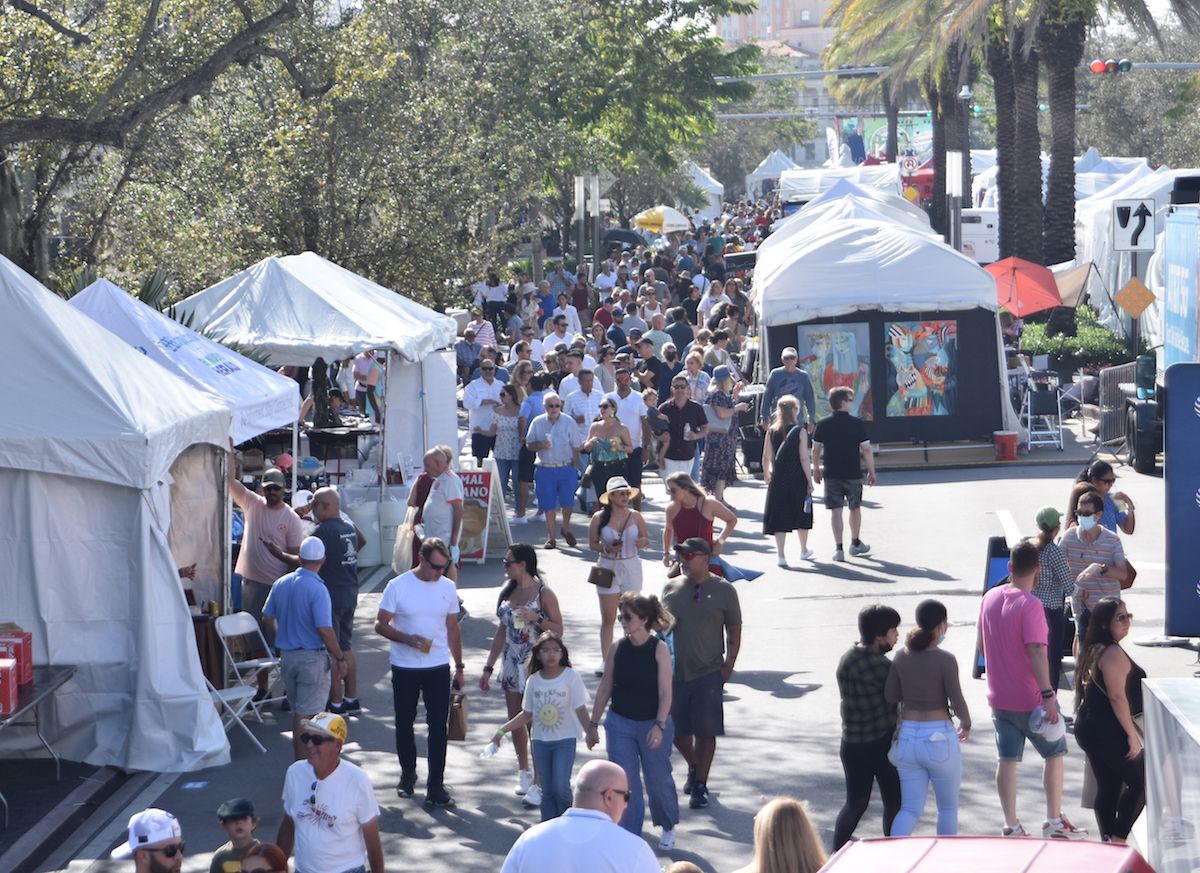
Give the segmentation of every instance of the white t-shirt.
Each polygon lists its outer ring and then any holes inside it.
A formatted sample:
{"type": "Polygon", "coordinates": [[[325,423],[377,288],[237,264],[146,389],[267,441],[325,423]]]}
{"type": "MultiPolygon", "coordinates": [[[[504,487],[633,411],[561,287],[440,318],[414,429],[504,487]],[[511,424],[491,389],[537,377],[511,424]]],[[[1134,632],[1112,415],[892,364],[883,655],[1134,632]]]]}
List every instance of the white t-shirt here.
{"type": "Polygon", "coordinates": [[[349,870],[366,864],[366,849],[361,827],[379,816],[380,812],[369,777],[360,767],[342,759],[337,767],[324,780],[318,780],[311,764],[307,761],[294,762],[287,770],[282,795],[284,813],[291,817],[295,825],[294,862],[295,873],[320,873],[349,870]]]}
{"type": "Polygon", "coordinates": [[[590,705],[590,697],[580,676],[568,666],[556,679],[548,680],[540,672],[530,675],[526,682],[522,705],[522,709],[532,714],[532,736],[533,740],[549,742],[567,739],[578,739],[581,734],[581,728],[576,712],[577,707],[590,705]]]}
{"type": "Polygon", "coordinates": [[[423,511],[422,520],[425,538],[439,537],[449,545],[452,539],[453,510],[451,503],[455,501],[461,502],[464,497],[464,489],[460,478],[451,470],[447,470],[435,479],[430,489],[423,511]]]}
{"type": "Polygon", "coordinates": [[[605,398],[616,404],[618,418],[629,430],[635,446],[641,445],[641,420],[646,414],[646,408],[642,393],[632,389],[627,397],[622,399],[617,391],[610,392],[605,398]]]}
{"type": "Polygon", "coordinates": [[[595,287],[601,292],[602,296],[607,292],[611,293],[611,290],[617,286],[618,280],[618,276],[614,271],[607,274],[601,272],[596,278],[594,282],[595,287]]]}
{"type": "Polygon", "coordinates": [[[444,576],[434,582],[423,581],[411,570],[390,580],[381,598],[379,609],[393,614],[391,626],[402,633],[419,635],[432,641],[429,653],[423,653],[416,648],[392,641],[390,645],[390,662],[392,666],[409,669],[425,669],[448,665],[449,657],[446,617],[458,615],[459,606],[455,583],[444,576]]]}
{"type": "Polygon", "coordinates": [[[523,833],[512,847],[501,869],[501,873],[647,873],[661,873],[661,868],[648,844],[643,839],[618,826],[602,811],[572,807],[559,817],[536,825],[523,833]]]}

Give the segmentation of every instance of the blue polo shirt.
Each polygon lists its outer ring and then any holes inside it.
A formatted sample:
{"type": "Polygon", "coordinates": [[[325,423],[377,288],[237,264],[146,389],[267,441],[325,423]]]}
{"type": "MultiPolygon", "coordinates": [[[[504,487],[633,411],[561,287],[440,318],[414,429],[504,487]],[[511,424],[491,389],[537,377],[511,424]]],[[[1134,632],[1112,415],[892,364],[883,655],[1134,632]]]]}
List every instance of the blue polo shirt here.
{"type": "Polygon", "coordinates": [[[273,585],[263,609],[263,614],[274,618],[277,624],[275,646],[281,650],[303,649],[322,650],[326,647],[317,631],[318,627],[332,628],[331,598],[328,591],[320,576],[311,570],[301,568],[278,579],[273,585]]]}

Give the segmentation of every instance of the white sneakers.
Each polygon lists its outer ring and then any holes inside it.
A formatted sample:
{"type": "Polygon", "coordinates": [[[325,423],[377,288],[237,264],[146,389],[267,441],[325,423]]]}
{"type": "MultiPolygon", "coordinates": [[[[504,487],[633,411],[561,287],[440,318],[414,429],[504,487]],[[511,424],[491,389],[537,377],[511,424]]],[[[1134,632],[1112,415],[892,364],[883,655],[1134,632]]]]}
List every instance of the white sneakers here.
{"type": "Polygon", "coordinates": [[[1049,820],[1044,822],[1041,835],[1046,839],[1086,840],[1088,835],[1087,830],[1074,826],[1065,816],[1061,816],[1057,819],[1049,820]]]}
{"type": "Polygon", "coordinates": [[[542,799],[542,792],[540,786],[536,785],[531,785],[522,799],[522,804],[526,807],[531,808],[535,808],[539,807],[542,799]]]}
{"type": "Polygon", "coordinates": [[[806,561],[810,561],[814,559],[815,555],[815,551],[811,549],[804,549],[801,554],[801,559],[806,561]]]}
{"type": "Polygon", "coordinates": [[[534,776],[532,769],[520,770],[519,773],[518,783],[514,791],[517,796],[525,796],[533,784],[534,776]]]}
{"type": "Polygon", "coordinates": [[[843,549],[840,548],[835,550],[832,557],[832,561],[837,562],[845,562],[845,555],[843,549]]]}
{"type": "Polygon", "coordinates": [[[674,848],[676,841],[676,837],[674,829],[664,829],[661,834],[658,844],[659,849],[663,851],[669,851],[674,848]]]}
{"type": "Polygon", "coordinates": [[[849,548],[849,552],[851,556],[859,556],[867,554],[871,551],[870,546],[864,542],[860,541],[857,545],[852,542],[849,548]]]}
{"type": "Polygon", "coordinates": [[[788,568],[788,564],[786,558],[783,556],[779,556],[777,559],[777,566],[784,568],[788,568]]]}

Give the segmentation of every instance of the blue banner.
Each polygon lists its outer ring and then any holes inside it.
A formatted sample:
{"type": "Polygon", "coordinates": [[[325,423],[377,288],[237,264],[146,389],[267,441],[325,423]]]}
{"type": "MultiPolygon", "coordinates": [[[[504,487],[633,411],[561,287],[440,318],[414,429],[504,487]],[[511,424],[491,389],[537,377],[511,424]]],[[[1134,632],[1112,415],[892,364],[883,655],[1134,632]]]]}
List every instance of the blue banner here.
{"type": "Polygon", "coordinates": [[[1163,248],[1165,261],[1165,296],[1163,310],[1164,342],[1161,366],[1165,369],[1177,363],[1190,363],[1200,359],[1200,350],[1197,346],[1199,320],[1197,310],[1198,284],[1198,261],[1200,257],[1200,218],[1195,211],[1182,209],[1169,215],[1166,222],[1166,240],[1163,248]]]}
{"type": "Polygon", "coordinates": [[[1166,370],[1166,404],[1164,415],[1166,556],[1165,631],[1169,636],[1200,637],[1200,535],[1200,441],[1200,363],[1177,363],[1166,370]]]}

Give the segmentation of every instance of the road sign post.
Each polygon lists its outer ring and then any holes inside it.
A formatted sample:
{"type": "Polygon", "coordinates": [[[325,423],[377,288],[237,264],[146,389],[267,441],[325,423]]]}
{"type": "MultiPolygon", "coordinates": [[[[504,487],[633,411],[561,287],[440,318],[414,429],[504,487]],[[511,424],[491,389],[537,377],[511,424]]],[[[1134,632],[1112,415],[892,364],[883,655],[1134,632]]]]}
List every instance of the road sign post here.
{"type": "MultiPolygon", "coordinates": [[[[1131,278],[1139,278],[1139,253],[1146,252],[1152,253],[1155,248],[1155,217],[1156,205],[1153,198],[1113,200],[1112,228],[1114,251],[1131,253],[1131,278]]],[[[1138,352],[1140,323],[1138,316],[1132,314],[1128,336],[1131,357],[1136,358],[1138,352]]]]}

